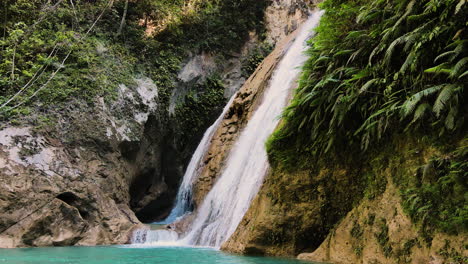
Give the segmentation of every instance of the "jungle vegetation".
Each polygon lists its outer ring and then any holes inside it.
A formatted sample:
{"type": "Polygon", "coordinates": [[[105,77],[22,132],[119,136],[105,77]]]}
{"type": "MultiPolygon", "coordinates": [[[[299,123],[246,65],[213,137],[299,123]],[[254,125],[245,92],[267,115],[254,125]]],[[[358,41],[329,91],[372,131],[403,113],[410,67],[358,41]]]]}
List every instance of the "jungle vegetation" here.
{"type": "Polygon", "coordinates": [[[340,162],[353,155],[356,167],[364,160],[372,160],[373,154],[389,148],[396,139],[423,139],[427,146],[434,145],[441,150],[439,154],[435,154],[429,163],[416,168],[416,178],[410,170],[396,181],[402,193],[403,205],[409,216],[422,227],[423,232],[429,236],[435,229],[452,234],[468,231],[468,173],[466,169],[468,164],[466,131],[468,68],[468,3],[464,0],[326,0],[319,6],[326,11],[314,38],[310,41],[309,58],[305,65],[299,86],[290,105],[283,114],[284,122],[270,138],[267,144],[269,159],[274,168],[290,170],[313,167],[319,159],[340,162]],[[430,171],[432,176],[418,177],[430,171]]]}
{"type": "MultiPolygon", "coordinates": [[[[221,54],[228,54],[238,50],[246,39],[249,31],[256,31],[261,35],[263,31],[263,23],[257,23],[269,1],[239,0],[144,0],[140,1],[132,0],[4,0],[0,5],[0,110],[3,120],[9,120],[13,117],[27,115],[32,111],[46,112],[49,108],[60,108],[63,104],[75,99],[83,99],[92,104],[97,95],[110,100],[115,96],[118,84],[131,84],[134,76],[143,75],[152,79],[158,87],[162,110],[167,107],[169,97],[182,62],[188,55],[203,52],[217,52],[221,54]]],[[[215,86],[207,90],[219,89],[218,81],[214,81],[215,86]]]]}

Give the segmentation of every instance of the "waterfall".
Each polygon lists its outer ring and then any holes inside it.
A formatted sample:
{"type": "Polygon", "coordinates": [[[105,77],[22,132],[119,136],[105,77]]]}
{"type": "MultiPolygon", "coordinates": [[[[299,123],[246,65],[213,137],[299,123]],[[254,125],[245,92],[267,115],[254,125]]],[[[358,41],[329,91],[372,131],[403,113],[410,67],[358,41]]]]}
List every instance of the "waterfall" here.
{"type": "MultiPolygon", "coordinates": [[[[145,243],[151,245],[190,245],[219,247],[233,234],[249,207],[251,202],[259,190],[269,166],[265,149],[265,143],[278,124],[280,115],[287,103],[287,99],[301,71],[300,68],[307,59],[305,52],[307,48],[306,42],[312,34],[311,30],[318,24],[323,11],[316,11],[304,24],[292,44],[284,55],[277,67],[264,94],[263,99],[230,151],[226,161],[226,165],[217,181],[200,206],[187,234],[182,238],[177,237],[169,231],[169,233],[154,235],[156,240],[148,239],[149,234],[145,233],[145,243]]],[[[165,222],[171,221],[185,213],[190,206],[191,186],[194,179],[198,172],[204,153],[208,147],[211,138],[224,113],[206,133],[195,154],[190,164],[177,197],[177,203],[171,214],[165,222]]],[[[162,232],[160,230],[147,232],[162,232]]],[[[229,107],[230,102],[225,110],[229,107]]]]}
{"type": "Polygon", "coordinates": [[[169,224],[174,222],[187,213],[191,211],[192,207],[192,186],[193,182],[199,174],[204,164],[203,159],[210,145],[211,140],[219,124],[230,107],[236,95],[234,94],[224,108],[222,113],[214,123],[206,131],[194,154],[193,155],[184,175],[183,180],[177,194],[175,204],[168,217],[161,222],[157,222],[154,224],[169,224]]]}
{"type": "Polygon", "coordinates": [[[294,85],[300,72],[300,68],[308,57],[304,53],[307,47],[306,43],[313,28],[318,24],[322,12],[315,12],[304,25],[293,43],[282,59],[273,75],[269,86],[259,107],[255,112],[229,154],[225,167],[218,180],[206,197],[199,209],[196,217],[187,236],[181,240],[183,244],[219,247],[224,242],[232,235],[249,207],[251,201],[258,192],[268,168],[268,162],[264,144],[279,122],[279,116],[286,105],[290,90],[294,85]]]}

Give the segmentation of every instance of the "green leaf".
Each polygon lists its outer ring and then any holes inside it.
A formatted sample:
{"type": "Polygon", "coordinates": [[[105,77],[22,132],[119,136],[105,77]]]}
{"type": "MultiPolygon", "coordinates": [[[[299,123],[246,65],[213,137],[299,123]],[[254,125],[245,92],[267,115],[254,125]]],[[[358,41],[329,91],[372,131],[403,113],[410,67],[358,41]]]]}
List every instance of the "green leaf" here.
{"type": "Polygon", "coordinates": [[[448,68],[447,67],[447,63],[444,63],[439,65],[425,70],[424,72],[427,73],[435,73],[433,74],[443,73],[450,74],[451,72],[452,71],[448,68]]]}
{"type": "Polygon", "coordinates": [[[445,125],[447,129],[452,130],[455,128],[455,124],[456,116],[458,112],[456,107],[452,107],[449,112],[445,120],[445,125]]]}
{"type": "Polygon", "coordinates": [[[468,76],[468,71],[467,71],[463,73],[458,77],[458,79],[462,79],[464,77],[468,76]]]}
{"type": "Polygon", "coordinates": [[[447,51],[449,52],[445,52],[441,54],[435,58],[434,63],[435,63],[441,59],[450,55],[452,55],[456,54],[455,51],[447,51]]]}
{"type": "Polygon", "coordinates": [[[460,11],[462,7],[466,2],[466,0],[460,0],[460,1],[457,5],[455,10],[455,14],[456,14],[460,11]]]}
{"type": "Polygon", "coordinates": [[[424,103],[424,104],[419,105],[415,112],[414,117],[412,123],[414,123],[421,119],[425,114],[427,111],[431,109],[430,105],[428,103],[424,103]]]}
{"type": "Polygon", "coordinates": [[[361,89],[359,91],[360,94],[366,92],[372,85],[376,84],[381,80],[379,79],[372,79],[368,81],[361,87],[361,89]]]}

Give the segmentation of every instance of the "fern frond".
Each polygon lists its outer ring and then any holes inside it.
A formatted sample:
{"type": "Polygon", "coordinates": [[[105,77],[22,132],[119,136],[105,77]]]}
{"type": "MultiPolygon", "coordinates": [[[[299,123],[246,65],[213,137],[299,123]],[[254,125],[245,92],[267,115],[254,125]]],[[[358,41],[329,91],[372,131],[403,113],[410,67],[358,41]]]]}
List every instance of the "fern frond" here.
{"type": "Polygon", "coordinates": [[[410,14],[411,14],[413,10],[416,3],[416,0],[411,0],[406,7],[406,11],[405,12],[399,19],[395,24],[393,28],[393,32],[410,14]]]}
{"type": "Polygon", "coordinates": [[[357,23],[362,24],[372,20],[381,15],[383,11],[382,10],[372,9],[371,10],[367,10],[359,14],[356,20],[357,23]]]}
{"type": "Polygon", "coordinates": [[[384,58],[384,62],[387,66],[388,65],[390,64],[393,53],[396,46],[404,42],[405,35],[394,40],[389,46],[386,51],[384,58]]]}
{"type": "Polygon", "coordinates": [[[414,117],[412,122],[410,123],[414,123],[421,119],[430,108],[431,108],[429,104],[428,103],[424,103],[424,104],[419,105],[414,114],[414,117]]]}
{"type": "Polygon", "coordinates": [[[407,52],[412,48],[414,43],[421,37],[421,34],[417,33],[413,34],[410,34],[404,38],[405,45],[404,47],[404,51],[407,52]]]}
{"type": "MultiPolygon", "coordinates": [[[[454,58],[455,58],[461,54],[462,54],[466,47],[464,46],[468,45],[468,40],[458,40],[454,42],[453,45],[456,45],[455,49],[453,50],[454,52],[454,58]]],[[[447,46],[450,47],[451,45],[447,46]]]]}
{"type": "Polygon", "coordinates": [[[466,0],[460,0],[460,1],[457,5],[455,10],[455,14],[456,14],[460,11],[462,7],[466,2],[466,0]]]}
{"type": "Polygon", "coordinates": [[[434,63],[435,63],[441,59],[450,55],[454,55],[455,53],[456,52],[452,50],[452,51],[445,52],[441,54],[435,58],[434,63]]]}
{"type": "Polygon", "coordinates": [[[368,76],[369,76],[370,72],[368,71],[370,70],[364,69],[353,75],[351,79],[349,79],[349,82],[353,82],[359,80],[368,76]]]}
{"type": "Polygon", "coordinates": [[[451,70],[450,77],[453,78],[457,78],[461,73],[464,68],[465,70],[465,66],[468,62],[468,57],[465,57],[463,58],[457,62],[457,63],[451,70]]]}
{"type": "Polygon", "coordinates": [[[433,107],[433,111],[435,112],[437,117],[440,117],[440,115],[443,109],[444,109],[448,102],[451,98],[453,93],[456,86],[457,85],[451,84],[450,85],[446,85],[439,94],[435,102],[433,107]]]}
{"type": "Polygon", "coordinates": [[[378,79],[372,79],[368,81],[363,85],[359,91],[360,94],[365,92],[373,85],[379,82],[381,80],[377,78],[378,79]]]}
{"type": "Polygon", "coordinates": [[[434,86],[426,89],[417,93],[412,96],[402,105],[403,115],[406,116],[413,112],[417,104],[424,98],[439,91],[444,87],[447,85],[445,84],[442,85],[434,86]]]}
{"type": "Polygon", "coordinates": [[[355,51],[350,49],[348,50],[343,50],[338,52],[334,54],[334,57],[344,55],[350,54],[351,53],[355,51]]]}
{"type": "Polygon", "coordinates": [[[450,74],[451,72],[452,71],[448,68],[448,64],[447,63],[443,63],[441,64],[436,66],[425,70],[424,72],[427,73],[432,73],[436,74],[441,73],[450,74]]]}
{"type": "Polygon", "coordinates": [[[347,65],[355,60],[355,59],[364,49],[365,48],[361,48],[352,54],[350,56],[346,64],[347,65]]]}
{"type": "Polygon", "coordinates": [[[458,79],[462,79],[463,77],[467,77],[468,75],[468,71],[467,71],[463,73],[458,77],[458,79]]]}
{"type": "Polygon", "coordinates": [[[324,152],[327,153],[328,153],[328,152],[331,148],[333,144],[334,140],[334,138],[332,135],[329,140],[326,148],[324,152]]]}
{"type": "Polygon", "coordinates": [[[407,70],[409,67],[413,65],[417,57],[417,56],[416,52],[412,51],[413,52],[410,52],[405,61],[400,69],[400,73],[404,74],[407,70]]]}
{"type": "Polygon", "coordinates": [[[368,63],[370,64],[368,65],[372,65],[372,60],[374,56],[375,56],[384,50],[386,47],[387,46],[386,43],[382,42],[374,48],[369,57],[368,63]]]}
{"type": "Polygon", "coordinates": [[[320,56],[316,61],[315,59],[315,64],[317,64],[321,62],[325,62],[330,60],[330,57],[326,56],[320,56]]]}
{"type": "Polygon", "coordinates": [[[368,37],[367,32],[367,30],[360,30],[356,31],[353,31],[349,32],[345,39],[345,40],[349,41],[350,40],[358,39],[362,37],[368,37]]]}
{"type": "Polygon", "coordinates": [[[451,107],[451,108],[445,120],[445,125],[447,129],[452,130],[455,128],[455,122],[458,111],[456,107],[451,107]]]}
{"type": "Polygon", "coordinates": [[[417,28],[408,33],[404,35],[404,42],[406,43],[404,49],[406,51],[408,51],[416,41],[417,40],[421,38],[422,34],[422,32],[427,31],[425,30],[430,29],[433,24],[436,20],[437,19],[432,19],[417,28]]]}

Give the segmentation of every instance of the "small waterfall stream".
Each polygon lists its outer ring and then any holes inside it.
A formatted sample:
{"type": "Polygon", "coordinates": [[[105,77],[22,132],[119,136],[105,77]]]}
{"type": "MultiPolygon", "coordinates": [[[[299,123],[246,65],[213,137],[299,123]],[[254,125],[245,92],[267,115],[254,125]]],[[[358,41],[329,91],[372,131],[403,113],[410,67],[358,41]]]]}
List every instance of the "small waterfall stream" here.
{"type": "MultiPolygon", "coordinates": [[[[258,192],[268,168],[268,162],[264,144],[279,122],[279,116],[286,105],[288,96],[300,73],[300,68],[308,57],[304,53],[307,48],[307,42],[320,19],[323,11],[315,11],[309,19],[303,24],[298,35],[278,65],[264,94],[263,100],[242,132],[230,152],[223,170],[217,181],[200,206],[187,234],[183,238],[178,238],[176,232],[167,230],[149,231],[134,238],[134,242],[143,242],[150,245],[190,245],[219,247],[233,234],[249,207],[252,200],[258,192]],[[165,232],[160,234],[151,234],[149,233],[165,232]],[[144,235],[146,239],[140,239],[144,235]]],[[[198,172],[199,165],[209,144],[217,125],[224,115],[224,112],[213,126],[209,128],[192,159],[186,173],[177,198],[177,204],[165,222],[171,222],[185,213],[190,206],[191,185],[198,172]]],[[[225,109],[229,108],[230,102],[225,109]]]]}
{"type": "Polygon", "coordinates": [[[168,217],[161,222],[157,222],[154,224],[169,224],[174,222],[192,209],[192,186],[193,182],[199,174],[203,166],[203,159],[210,145],[211,140],[219,124],[230,107],[236,95],[234,94],[224,108],[222,113],[214,123],[206,131],[194,154],[193,155],[184,175],[182,182],[177,194],[174,208],[171,211],[168,217]]]}

